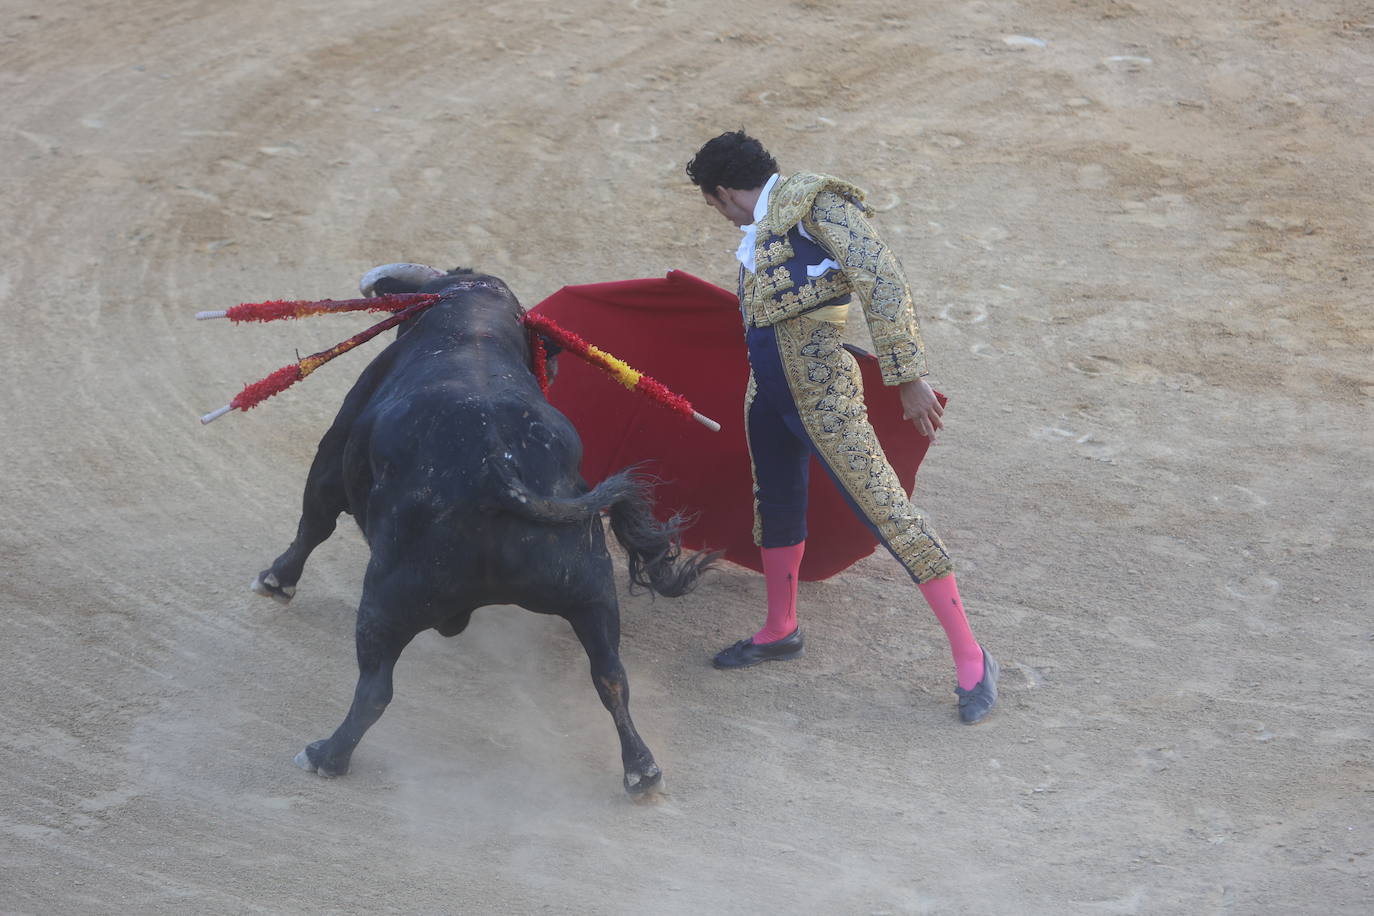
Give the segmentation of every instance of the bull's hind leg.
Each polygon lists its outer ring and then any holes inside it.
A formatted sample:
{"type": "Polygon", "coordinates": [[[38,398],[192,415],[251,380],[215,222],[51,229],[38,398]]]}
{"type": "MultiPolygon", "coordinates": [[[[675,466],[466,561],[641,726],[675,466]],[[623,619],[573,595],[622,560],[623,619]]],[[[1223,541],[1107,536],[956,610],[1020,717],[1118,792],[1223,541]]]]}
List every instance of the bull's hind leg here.
{"type": "Polygon", "coordinates": [[[331,737],[310,744],[296,756],[295,762],[304,769],[326,777],[340,776],[348,772],[353,751],[367,730],[381,717],[393,697],[393,671],[400,654],[417,633],[409,627],[402,629],[381,624],[382,616],[370,612],[376,609],[365,599],[357,621],[356,636],[359,676],[352,704],[344,720],[331,737]]]}
{"type": "Polygon", "coordinates": [[[604,706],[611,714],[620,739],[624,772],[624,788],[633,797],[643,797],[657,792],[662,787],[662,772],[635,728],[629,709],[630,693],[626,673],[619,656],[619,610],[613,594],[609,599],[567,617],[589,657],[592,679],[604,706]]]}
{"type": "Polygon", "coordinates": [[[294,595],[305,563],[312,551],[334,533],[339,514],[347,510],[347,498],[343,480],[342,453],[346,438],[345,428],[337,421],[323,437],[307,478],[303,499],[302,512],[295,541],[268,568],[259,573],[251,586],[251,591],[287,605],[294,595]]]}

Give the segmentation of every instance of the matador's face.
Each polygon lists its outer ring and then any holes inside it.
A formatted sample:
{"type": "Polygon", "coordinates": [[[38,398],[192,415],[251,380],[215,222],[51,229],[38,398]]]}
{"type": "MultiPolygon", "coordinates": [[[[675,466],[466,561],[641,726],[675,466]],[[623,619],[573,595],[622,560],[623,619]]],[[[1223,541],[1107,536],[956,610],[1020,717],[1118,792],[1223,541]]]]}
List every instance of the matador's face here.
{"type": "Polygon", "coordinates": [[[735,189],[717,187],[714,192],[703,190],[702,193],[706,203],[737,227],[743,227],[753,222],[753,207],[751,202],[747,207],[744,201],[740,199],[745,192],[735,189]]]}

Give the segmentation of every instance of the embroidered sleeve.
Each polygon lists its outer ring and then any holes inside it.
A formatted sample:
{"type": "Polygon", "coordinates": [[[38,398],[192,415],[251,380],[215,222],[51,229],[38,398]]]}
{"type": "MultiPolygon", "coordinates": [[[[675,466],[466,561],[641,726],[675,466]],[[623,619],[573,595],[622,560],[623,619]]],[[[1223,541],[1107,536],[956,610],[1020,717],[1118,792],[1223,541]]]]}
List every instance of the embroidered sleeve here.
{"type": "Polygon", "coordinates": [[[924,349],[907,280],[896,257],[875,231],[859,206],[834,191],[823,191],[816,196],[808,221],[808,229],[842,266],[863,309],[886,385],[896,385],[928,375],[924,349]]]}

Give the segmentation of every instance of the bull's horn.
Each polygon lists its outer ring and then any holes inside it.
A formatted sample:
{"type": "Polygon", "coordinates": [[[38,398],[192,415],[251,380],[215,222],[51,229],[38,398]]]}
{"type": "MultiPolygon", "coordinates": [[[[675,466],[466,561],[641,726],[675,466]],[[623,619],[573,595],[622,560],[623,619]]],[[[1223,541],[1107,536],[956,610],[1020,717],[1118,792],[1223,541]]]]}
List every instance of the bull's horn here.
{"type": "Polygon", "coordinates": [[[364,297],[370,297],[374,295],[376,285],[382,278],[388,278],[414,285],[418,287],[431,280],[446,276],[445,272],[429,266],[412,263],[392,263],[375,267],[364,274],[359,283],[359,289],[364,297]]]}

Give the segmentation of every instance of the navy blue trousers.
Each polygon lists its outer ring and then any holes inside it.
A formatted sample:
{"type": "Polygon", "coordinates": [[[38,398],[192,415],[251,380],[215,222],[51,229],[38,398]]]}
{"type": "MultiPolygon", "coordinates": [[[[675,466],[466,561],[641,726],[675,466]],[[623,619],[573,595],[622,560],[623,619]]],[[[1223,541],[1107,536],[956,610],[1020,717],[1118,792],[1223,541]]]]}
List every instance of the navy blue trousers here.
{"type": "Polygon", "coordinates": [[[821,323],[795,319],[802,324],[786,327],[786,347],[781,346],[776,327],[749,327],[746,338],[752,372],[746,410],[746,429],[755,481],[755,541],[763,548],[789,547],[805,540],[810,458],[813,453],[842,494],[847,504],[919,584],[952,571],[952,563],[942,543],[906,496],[867,421],[859,372],[851,354],[841,348],[841,331],[821,323]],[[802,387],[811,415],[802,417],[782,360],[790,358],[795,384],[802,387]]]}

